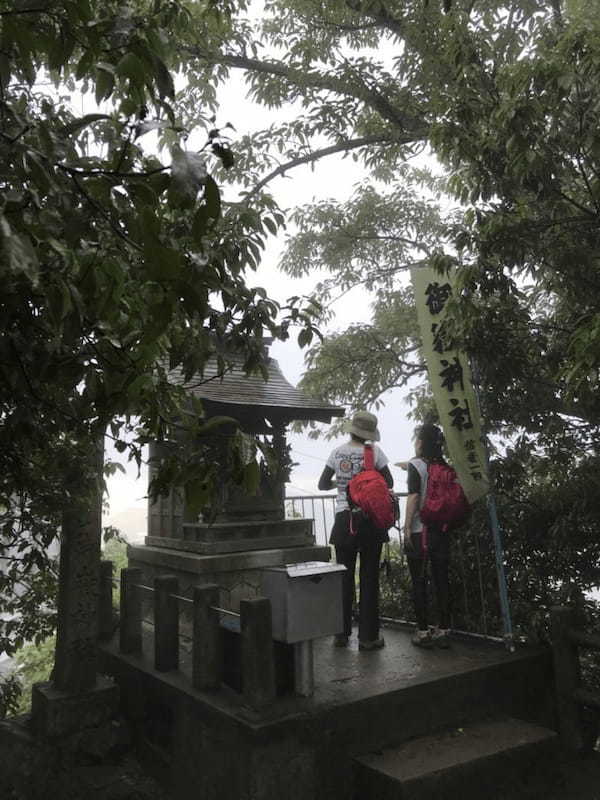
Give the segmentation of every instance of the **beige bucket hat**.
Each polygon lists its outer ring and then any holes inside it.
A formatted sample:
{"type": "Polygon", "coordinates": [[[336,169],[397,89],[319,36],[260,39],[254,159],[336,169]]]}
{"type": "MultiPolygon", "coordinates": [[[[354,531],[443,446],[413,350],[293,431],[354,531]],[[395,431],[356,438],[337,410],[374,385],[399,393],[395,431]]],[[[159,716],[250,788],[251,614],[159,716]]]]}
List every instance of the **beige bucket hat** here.
{"type": "Polygon", "coordinates": [[[377,425],[378,420],[376,416],[366,411],[357,411],[351,420],[347,422],[345,428],[347,432],[353,434],[362,439],[376,441],[380,441],[380,434],[377,425]]]}

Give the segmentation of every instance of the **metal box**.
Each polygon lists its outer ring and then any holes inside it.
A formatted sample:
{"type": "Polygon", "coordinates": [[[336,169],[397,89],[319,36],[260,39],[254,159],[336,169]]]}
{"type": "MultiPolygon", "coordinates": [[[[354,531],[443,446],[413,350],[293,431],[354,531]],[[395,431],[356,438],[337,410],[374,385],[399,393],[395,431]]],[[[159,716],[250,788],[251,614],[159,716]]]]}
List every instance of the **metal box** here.
{"type": "Polygon", "coordinates": [[[314,561],[264,569],[262,579],[262,595],[271,599],[272,611],[273,638],[278,641],[294,644],[325,636],[343,632],[342,591],[342,578],[346,568],[342,565],[314,561]]]}

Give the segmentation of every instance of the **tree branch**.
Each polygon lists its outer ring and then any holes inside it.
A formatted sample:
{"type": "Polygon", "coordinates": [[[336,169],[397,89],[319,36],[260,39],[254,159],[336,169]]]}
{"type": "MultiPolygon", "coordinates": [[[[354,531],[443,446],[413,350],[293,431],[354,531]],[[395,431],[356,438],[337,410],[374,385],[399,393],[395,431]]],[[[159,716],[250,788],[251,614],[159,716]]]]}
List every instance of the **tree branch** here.
{"type": "Polygon", "coordinates": [[[145,172],[125,171],[98,168],[96,169],[79,169],[56,161],[55,166],[71,176],[78,176],[85,177],[97,175],[120,178],[137,178],[144,179],[169,170],[171,166],[161,166],[145,172]]]}
{"type": "Polygon", "coordinates": [[[76,174],[69,172],[70,176],[74,183],[80,193],[94,209],[104,217],[115,234],[138,252],[142,252],[142,247],[132,240],[119,228],[117,224],[112,218],[109,212],[103,208],[92,198],[79,181],[76,174]]]}
{"type": "Polygon", "coordinates": [[[15,16],[30,14],[50,14],[51,16],[55,16],[50,9],[50,5],[45,7],[36,8],[20,9],[14,9],[10,11],[4,11],[0,12],[0,17],[15,16]]]}
{"type": "Polygon", "coordinates": [[[315,71],[295,69],[277,62],[252,58],[244,55],[227,54],[213,55],[210,58],[204,53],[194,49],[193,53],[196,57],[208,62],[216,63],[251,72],[279,77],[298,87],[307,87],[326,90],[355,98],[363,102],[378,113],[384,119],[405,131],[411,130],[411,142],[425,138],[429,127],[420,119],[416,119],[396,108],[381,94],[363,85],[355,87],[335,77],[323,75],[315,71]]]}
{"type": "Polygon", "coordinates": [[[294,158],[287,162],[279,166],[258,182],[246,197],[246,203],[253,197],[268,183],[275,178],[283,175],[289,170],[301,165],[315,162],[326,156],[341,152],[347,152],[361,147],[375,144],[394,143],[408,143],[412,141],[412,137],[406,139],[406,142],[397,137],[387,136],[370,136],[347,140],[331,146],[314,151],[307,155],[294,158]]]}
{"type": "Polygon", "coordinates": [[[356,13],[361,13],[374,20],[378,27],[383,27],[400,38],[404,37],[406,33],[405,27],[400,20],[392,16],[382,4],[377,12],[370,13],[362,9],[360,0],[346,0],[346,6],[352,11],[356,13]]]}
{"type": "Polygon", "coordinates": [[[422,251],[427,255],[431,255],[431,249],[425,244],[417,240],[412,240],[405,237],[394,235],[363,235],[353,234],[343,230],[343,235],[347,238],[357,241],[364,241],[401,242],[416,248],[422,251]]]}

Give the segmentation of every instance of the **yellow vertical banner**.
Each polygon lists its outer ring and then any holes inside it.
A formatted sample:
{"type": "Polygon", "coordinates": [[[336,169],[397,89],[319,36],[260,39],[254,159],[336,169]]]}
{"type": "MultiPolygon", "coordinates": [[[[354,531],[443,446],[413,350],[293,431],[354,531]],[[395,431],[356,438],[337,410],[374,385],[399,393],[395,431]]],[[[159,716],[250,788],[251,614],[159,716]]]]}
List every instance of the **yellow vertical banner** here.
{"type": "Polygon", "coordinates": [[[444,276],[429,268],[418,268],[410,270],[422,342],[422,350],[427,366],[430,383],[444,434],[449,455],[469,502],[472,503],[489,492],[489,478],[487,472],[485,453],[481,435],[481,421],[468,360],[465,353],[457,349],[454,344],[442,330],[447,304],[454,292],[456,271],[444,276]]]}

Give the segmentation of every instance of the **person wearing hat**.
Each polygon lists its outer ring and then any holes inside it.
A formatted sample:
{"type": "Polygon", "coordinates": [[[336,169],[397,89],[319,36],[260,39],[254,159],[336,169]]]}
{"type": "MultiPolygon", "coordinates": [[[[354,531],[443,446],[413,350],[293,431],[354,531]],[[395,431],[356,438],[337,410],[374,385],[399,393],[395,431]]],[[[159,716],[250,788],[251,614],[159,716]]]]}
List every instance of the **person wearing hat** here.
{"type": "MultiPolygon", "coordinates": [[[[360,554],[359,588],[360,592],[358,637],[360,650],[375,650],[384,646],[384,640],[379,634],[379,565],[382,545],[389,538],[386,530],[377,529],[368,519],[360,518],[356,533],[352,534],[350,528],[350,510],[347,498],[346,488],[350,480],[364,468],[364,444],[380,441],[376,416],[366,411],[358,411],[345,426],[350,438],[347,442],[332,451],[319,480],[318,489],[322,491],[337,489],[334,523],[329,542],[335,546],[336,561],[347,568],[343,578],[343,604],[344,632],[335,636],[335,645],[341,647],[348,646],[352,630],[352,613],[355,591],[355,571],[357,555],[360,554]]],[[[389,487],[393,487],[393,479],[388,467],[388,459],[378,445],[373,444],[374,466],[384,477],[389,487]]]]}

